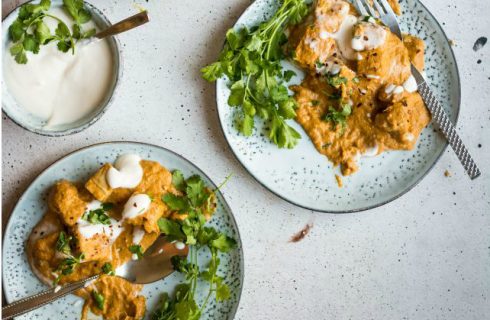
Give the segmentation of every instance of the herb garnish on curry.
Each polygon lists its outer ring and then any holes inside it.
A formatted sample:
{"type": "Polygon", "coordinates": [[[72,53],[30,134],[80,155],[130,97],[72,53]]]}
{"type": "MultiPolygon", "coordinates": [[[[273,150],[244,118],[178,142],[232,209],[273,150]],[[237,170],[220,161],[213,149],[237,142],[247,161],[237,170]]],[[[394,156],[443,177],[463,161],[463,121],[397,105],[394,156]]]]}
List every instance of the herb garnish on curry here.
{"type": "MultiPolygon", "coordinates": [[[[227,76],[231,84],[230,106],[241,106],[238,112],[242,114],[242,132],[246,135],[252,134],[254,114],[258,114],[261,118],[272,121],[270,139],[280,147],[293,148],[300,135],[285,123],[285,119],[294,118],[302,127],[313,143],[316,149],[341,169],[342,175],[349,175],[358,170],[358,161],[361,156],[374,156],[389,150],[410,150],[414,148],[421,132],[430,121],[430,115],[417,91],[417,86],[410,69],[410,61],[422,72],[424,65],[424,41],[407,33],[402,42],[375,18],[368,16],[359,16],[352,4],[343,0],[315,0],[308,11],[304,0],[284,0],[281,7],[271,19],[252,29],[228,30],[226,43],[218,61],[203,69],[203,76],[208,80],[215,80],[223,75],[227,76]],[[287,57],[304,71],[305,76],[301,83],[290,87],[294,95],[292,103],[284,86],[287,71],[283,71],[279,61],[287,57]],[[260,44],[269,41],[274,44],[271,56],[263,58],[260,44]],[[272,34],[268,39],[256,30],[268,29],[275,24],[278,34],[272,34]],[[262,79],[269,80],[273,85],[264,87],[262,79]],[[284,12],[290,12],[289,18],[284,12]]],[[[401,14],[398,0],[390,0],[390,4],[396,13],[401,14]]]]}
{"type": "Polygon", "coordinates": [[[118,158],[114,165],[106,163],[84,184],[61,180],[53,186],[48,199],[48,210],[39,223],[33,229],[27,243],[28,260],[34,273],[44,282],[51,285],[61,285],[87,278],[93,275],[102,274],[97,280],[75,293],[86,300],[82,312],[82,319],[87,319],[89,311],[106,319],[142,319],[146,312],[146,298],[139,294],[143,286],[134,284],[116,276],[116,269],[132,259],[139,259],[145,251],[163,232],[174,243],[177,249],[185,244],[189,246],[189,258],[176,256],[171,259],[175,269],[185,275],[186,281],[175,288],[175,298],[171,299],[167,293],[163,294],[159,308],[152,313],[152,319],[160,320],[183,319],[199,319],[213,293],[217,301],[227,300],[230,295],[229,289],[223,278],[218,275],[219,252],[227,252],[235,247],[236,241],[211,227],[205,226],[206,221],[210,219],[216,208],[216,190],[209,189],[200,177],[195,175],[186,179],[178,169],[172,173],[156,161],[142,160],[136,155],[123,155],[118,158]],[[194,297],[198,279],[209,285],[207,297],[200,306],[194,297]],[[198,265],[198,251],[206,248],[212,253],[208,267],[201,271],[198,265]]]}

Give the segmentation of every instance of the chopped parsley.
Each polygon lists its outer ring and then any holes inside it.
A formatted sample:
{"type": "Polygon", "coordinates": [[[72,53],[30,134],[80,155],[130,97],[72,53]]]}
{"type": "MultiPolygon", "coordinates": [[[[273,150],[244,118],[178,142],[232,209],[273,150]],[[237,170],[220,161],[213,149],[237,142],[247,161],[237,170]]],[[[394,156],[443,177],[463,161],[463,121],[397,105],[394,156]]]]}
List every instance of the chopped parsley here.
{"type": "Polygon", "coordinates": [[[93,290],[92,293],[92,298],[93,298],[98,309],[103,310],[105,301],[105,299],[103,295],[95,290],[93,290]]]}
{"type": "MultiPolygon", "coordinates": [[[[165,234],[169,240],[181,241],[189,246],[189,254],[187,258],[176,256],[172,258],[174,269],[184,274],[186,281],[176,287],[173,300],[167,292],[163,294],[159,307],[152,315],[151,320],[199,319],[213,293],[217,302],[229,299],[230,295],[230,289],[222,277],[218,275],[218,269],[220,262],[219,253],[227,253],[236,247],[236,241],[212,227],[205,226],[206,220],[204,213],[209,211],[215,204],[215,198],[213,194],[226,183],[230,176],[215,190],[209,191],[201,177],[195,175],[185,180],[181,179],[173,179],[176,188],[175,182],[179,183],[181,189],[185,191],[177,207],[174,202],[174,198],[165,198],[161,199],[170,207],[182,208],[181,203],[185,203],[187,217],[183,220],[172,220],[164,218],[159,219],[158,224],[161,232],[165,234]],[[209,290],[200,306],[197,302],[195,296],[196,288],[203,281],[209,284],[209,290]],[[201,267],[198,259],[200,251],[207,249],[211,254],[211,260],[206,268],[201,267]]],[[[174,172],[173,177],[184,177],[181,173],[174,172]]]]}
{"type": "Polygon", "coordinates": [[[256,27],[250,29],[243,27],[237,30],[231,29],[226,32],[226,43],[217,61],[201,69],[202,77],[208,81],[214,81],[226,74],[229,80],[230,94],[228,100],[228,106],[239,107],[237,122],[237,128],[244,136],[249,136],[253,133],[256,116],[270,123],[268,136],[270,140],[280,148],[294,148],[301,137],[299,133],[287,123],[287,120],[295,118],[297,105],[293,97],[289,95],[288,89],[285,83],[294,75],[291,71],[284,71],[280,62],[284,55],[282,47],[287,40],[285,31],[289,26],[299,24],[310,10],[306,0],[283,0],[281,6],[269,20],[263,22],[256,27]]]}
{"type": "Polygon", "coordinates": [[[142,245],[131,245],[129,248],[130,252],[134,254],[136,254],[138,260],[142,258],[143,256],[143,250],[141,246],[142,245]]]}
{"type": "Polygon", "coordinates": [[[324,121],[329,121],[331,122],[335,125],[340,124],[344,130],[347,124],[347,119],[350,114],[351,114],[352,110],[352,106],[349,104],[342,104],[341,106],[341,110],[339,111],[330,106],[328,111],[323,118],[324,121]]]}
{"type": "Polygon", "coordinates": [[[61,261],[56,270],[58,274],[57,278],[54,280],[53,284],[55,285],[58,283],[62,276],[64,276],[72,274],[77,265],[78,265],[83,262],[85,256],[82,252],[78,257],[71,255],[67,258],[61,261]]]}
{"type": "Polygon", "coordinates": [[[107,262],[102,267],[103,274],[104,273],[108,275],[112,275],[111,276],[115,275],[115,272],[111,263],[107,262]]]}
{"type": "Polygon", "coordinates": [[[71,249],[70,242],[71,242],[73,238],[72,236],[68,236],[64,231],[61,231],[58,237],[58,239],[56,245],[56,250],[67,255],[71,255],[71,249]]]}
{"type": "Polygon", "coordinates": [[[97,209],[91,210],[83,214],[82,219],[83,220],[90,222],[92,224],[100,224],[109,225],[111,224],[110,217],[105,213],[113,208],[113,204],[109,203],[105,203],[100,206],[102,207],[97,209]]]}
{"type": "Polygon", "coordinates": [[[9,35],[13,43],[10,49],[10,54],[15,57],[16,62],[20,64],[26,64],[28,61],[26,53],[31,52],[35,54],[39,52],[41,45],[45,45],[53,41],[57,42],[57,49],[63,52],[68,52],[71,48],[73,55],[75,51],[75,42],[81,39],[92,37],[97,30],[93,29],[84,31],[81,26],[92,18],[89,11],[85,9],[83,0],[63,0],[63,7],[75,21],[71,31],[67,24],[60,18],[48,13],[51,6],[51,0],[42,0],[37,4],[29,3],[25,4],[20,7],[18,17],[9,27],[9,35]],[[53,35],[43,19],[55,19],[58,25],[53,35]]]}
{"type": "Polygon", "coordinates": [[[326,79],[328,84],[336,88],[337,88],[342,84],[346,84],[348,80],[348,79],[342,76],[336,75],[335,76],[331,75],[326,75],[326,79]]]}

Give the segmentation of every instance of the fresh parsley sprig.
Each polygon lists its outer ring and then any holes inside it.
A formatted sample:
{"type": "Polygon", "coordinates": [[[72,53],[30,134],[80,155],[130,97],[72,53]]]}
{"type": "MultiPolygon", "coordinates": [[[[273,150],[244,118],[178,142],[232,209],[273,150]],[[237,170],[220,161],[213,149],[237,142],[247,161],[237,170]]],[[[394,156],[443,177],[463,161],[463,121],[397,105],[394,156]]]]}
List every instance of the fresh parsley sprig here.
{"type": "Polygon", "coordinates": [[[231,92],[227,103],[233,107],[240,107],[238,121],[238,130],[246,136],[251,135],[255,126],[255,115],[265,120],[270,120],[269,139],[280,148],[293,148],[301,137],[297,131],[287,124],[286,119],[293,119],[296,115],[295,110],[297,106],[295,100],[288,94],[288,90],[285,84],[295,73],[289,70],[282,73],[281,60],[284,56],[282,46],[287,40],[285,29],[289,26],[299,23],[308,13],[308,6],[305,0],[284,0],[281,6],[270,19],[249,30],[245,27],[238,30],[231,29],[227,32],[225,45],[217,61],[205,67],[201,70],[203,78],[209,81],[215,81],[225,74],[230,81],[231,92]]]}
{"type": "Polygon", "coordinates": [[[63,6],[73,18],[75,22],[71,31],[65,22],[59,18],[47,12],[51,6],[51,0],[42,0],[37,4],[30,3],[20,6],[18,17],[9,27],[9,34],[13,44],[10,49],[11,55],[15,57],[16,62],[20,64],[24,64],[28,62],[26,53],[29,51],[35,54],[39,53],[40,45],[45,45],[53,41],[57,41],[57,48],[63,52],[68,52],[71,48],[73,55],[75,52],[75,42],[78,40],[91,37],[95,34],[96,30],[92,29],[84,31],[81,26],[92,18],[89,11],[85,9],[83,0],[63,0],[63,6]],[[53,35],[47,25],[43,20],[47,18],[53,19],[57,21],[57,27],[53,35]]]}
{"type": "Polygon", "coordinates": [[[218,275],[218,267],[220,263],[219,252],[226,253],[233,249],[237,245],[235,240],[211,227],[205,226],[206,220],[204,215],[215,200],[214,193],[218,188],[210,192],[200,177],[195,175],[185,180],[180,171],[174,171],[172,182],[176,189],[186,193],[182,196],[162,197],[163,201],[173,210],[188,214],[184,220],[173,220],[162,218],[157,222],[161,231],[171,240],[181,241],[189,245],[189,254],[187,258],[176,256],[171,259],[176,270],[184,274],[186,282],[177,286],[172,300],[167,293],[163,294],[159,307],[152,315],[152,320],[196,320],[200,318],[210,298],[214,294],[217,301],[227,300],[230,296],[230,290],[222,277],[218,275]],[[208,292],[203,302],[199,305],[195,298],[197,288],[199,280],[207,282],[209,286],[208,292]],[[212,256],[206,269],[201,270],[198,263],[198,252],[205,249],[209,250],[212,256]]]}

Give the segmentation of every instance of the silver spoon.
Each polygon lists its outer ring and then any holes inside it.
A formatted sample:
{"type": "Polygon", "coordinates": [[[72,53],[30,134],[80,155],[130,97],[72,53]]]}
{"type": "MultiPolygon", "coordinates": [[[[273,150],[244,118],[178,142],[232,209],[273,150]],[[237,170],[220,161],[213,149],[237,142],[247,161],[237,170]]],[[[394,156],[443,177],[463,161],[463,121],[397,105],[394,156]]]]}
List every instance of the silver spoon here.
{"type": "MultiPolygon", "coordinates": [[[[189,247],[185,246],[182,250],[177,249],[175,244],[168,242],[164,236],[160,236],[145,252],[142,258],[137,260],[132,260],[116,269],[116,275],[125,279],[135,284],[147,284],[164,278],[174,272],[173,266],[171,262],[171,258],[177,255],[183,257],[187,256],[189,247]]],[[[88,283],[97,279],[101,275],[97,275],[60,287],[52,288],[32,296],[14,302],[2,308],[2,319],[10,319],[38,308],[57,299],[84,287],[88,283]]]]}

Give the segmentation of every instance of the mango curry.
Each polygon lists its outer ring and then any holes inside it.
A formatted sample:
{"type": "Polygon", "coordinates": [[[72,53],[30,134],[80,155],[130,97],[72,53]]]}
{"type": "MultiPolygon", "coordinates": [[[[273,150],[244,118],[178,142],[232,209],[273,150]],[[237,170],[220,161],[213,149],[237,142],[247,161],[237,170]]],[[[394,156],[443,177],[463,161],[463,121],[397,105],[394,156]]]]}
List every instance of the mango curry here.
{"type": "MultiPolygon", "coordinates": [[[[145,314],[145,297],[139,294],[142,288],[114,275],[114,270],[130,260],[138,258],[137,254],[143,252],[156,240],[160,233],[157,222],[160,217],[180,218],[184,216],[171,211],[161,200],[161,196],[167,193],[182,195],[172,186],[172,174],[158,162],[143,160],[134,155],[124,155],[119,157],[114,166],[108,163],[102,166],[84,185],[63,180],[58,182],[53,186],[48,199],[49,209],[42,219],[32,231],[27,244],[27,255],[33,272],[46,284],[61,285],[83,279],[98,274],[102,274],[96,281],[75,293],[85,299],[81,319],[87,319],[89,311],[106,319],[142,319],[145,314]]],[[[209,217],[215,208],[205,214],[209,217]]]]}
{"type": "MultiPolygon", "coordinates": [[[[307,74],[301,85],[292,86],[298,106],[296,121],[300,123],[313,142],[317,150],[328,157],[335,165],[340,165],[342,175],[350,175],[358,170],[358,161],[361,156],[375,156],[386,150],[412,150],[422,130],[430,122],[430,115],[417,91],[417,85],[411,73],[410,61],[422,72],[424,65],[424,42],[415,36],[405,35],[403,41],[373,17],[359,17],[354,7],[345,0],[318,0],[303,23],[289,30],[287,49],[290,56],[307,74]]],[[[390,1],[395,12],[400,13],[400,7],[396,0],[390,1]]]]}

